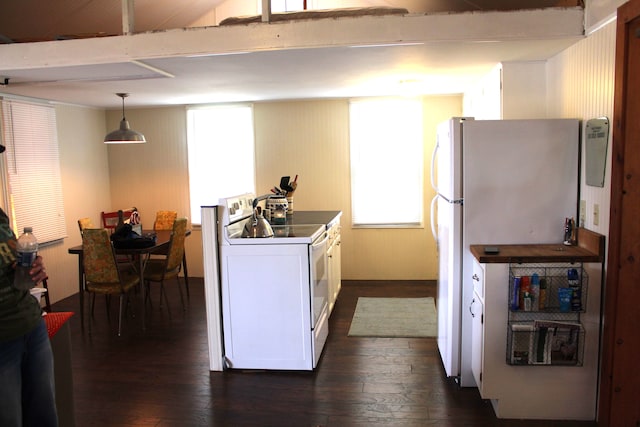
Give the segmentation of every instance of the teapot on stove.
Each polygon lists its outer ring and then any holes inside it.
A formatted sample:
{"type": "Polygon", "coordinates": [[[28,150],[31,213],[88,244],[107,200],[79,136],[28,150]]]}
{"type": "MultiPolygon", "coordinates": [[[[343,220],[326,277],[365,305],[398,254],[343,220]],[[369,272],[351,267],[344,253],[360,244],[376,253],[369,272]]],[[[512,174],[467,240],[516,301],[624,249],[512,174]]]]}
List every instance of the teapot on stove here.
{"type": "Polygon", "coordinates": [[[273,237],[274,233],[272,227],[262,214],[262,209],[256,204],[261,200],[267,199],[271,195],[266,195],[255,198],[253,202],[253,216],[246,222],[242,233],[242,237],[257,238],[273,237]]]}

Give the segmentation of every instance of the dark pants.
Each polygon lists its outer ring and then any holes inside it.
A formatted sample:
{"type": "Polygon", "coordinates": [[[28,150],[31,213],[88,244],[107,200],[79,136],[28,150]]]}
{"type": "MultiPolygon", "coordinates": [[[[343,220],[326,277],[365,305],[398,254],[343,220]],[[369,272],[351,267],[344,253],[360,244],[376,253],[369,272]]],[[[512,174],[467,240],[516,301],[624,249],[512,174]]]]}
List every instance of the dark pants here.
{"type": "Polygon", "coordinates": [[[42,427],[58,426],[55,399],[53,356],[45,322],[43,318],[38,326],[27,334],[17,339],[0,343],[0,426],[7,427],[37,426],[42,427]]]}

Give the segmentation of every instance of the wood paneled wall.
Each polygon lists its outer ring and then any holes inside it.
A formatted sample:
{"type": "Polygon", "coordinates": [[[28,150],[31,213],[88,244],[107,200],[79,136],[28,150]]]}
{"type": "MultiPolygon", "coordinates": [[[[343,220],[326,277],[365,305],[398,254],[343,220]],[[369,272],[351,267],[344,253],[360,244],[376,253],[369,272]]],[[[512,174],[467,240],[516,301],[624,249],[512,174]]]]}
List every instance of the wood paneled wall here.
{"type": "MultiPolygon", "coordinates": [[[[588,119],[605,116],[612,119],[613,107],[615,40],[615,23],[611,23],[549,60],[547,70],[548,103],[549,117],[581,118],[583,128],[588,119]]],[[[585,160],[583,149],[581,188],[581,199],[585,200],[587,208],[584,227],[608,236],[611,171],[611,134],[610,132],[604,188],[587,186],[584,170],[585,160]],[[597,225],[594,221],[594,207],[597,203],[599,210],[599,220],[597,225]]]]}
{"type": "MultiPolygon", "coordinates": [[[[461,114],[461,96],[424,97],[424,161],[425,165],[424,194],[425,223],[423,229],[399,230],[352,230],[350,216],[350,180],[348,100],[305,100],[255,103],[254,108],[256,144],[256,193],[267,193],[283,175],[300,175],[294,201],[294,210],[342,210],[343,278],[351,280],[434,280],[437,276],[437,255],[429,224],[429,203],[433,195],[429,179],[430,157],[435,141],[435,130],[438,123],[452,116],[461,114]]],[[[148,141],[145,145],[109,146],[109,171],[111,175],[111,199],[113,207],[134,205],[141,210],[143,226],[157,209],[172,209],[188,217],[189,207],[185,112],[184,107],[127,110],[127,118],[133,128],[144,133],[148,141]]],[[[199,276],[203,274],[200,230],[196,227],[186,246],[190,275],[199,276]]],[[[117,126],[121,112],[111,110],[107,115],[109,128],[117,126]]],[[[380,209],[390,208],[389,195],[381,195],[380,209]]],[[[212,167],[226,159],[211,159],[212,167]]]]}

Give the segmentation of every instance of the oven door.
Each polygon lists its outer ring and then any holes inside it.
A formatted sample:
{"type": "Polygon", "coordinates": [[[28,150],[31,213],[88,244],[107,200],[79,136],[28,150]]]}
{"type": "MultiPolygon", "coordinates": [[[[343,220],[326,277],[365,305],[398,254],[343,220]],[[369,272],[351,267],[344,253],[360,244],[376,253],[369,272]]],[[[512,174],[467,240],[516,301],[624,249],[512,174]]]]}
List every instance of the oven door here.
{"type": "Polygon", "coordinates": [[[313,243],[309,247],[311,299],[311,310],[312,328],[315,329],[322,315],[328,304],[328,261],[327,257],[328,241],[328,235],[326,232],[313,243]]]}
{"type": "Polygon", "coordinates": [[[329,326],[328,317],[328,260],[327,253],[329,237],[325,231],[313,244],[309,245],[310,281],[311,305],[312,335],[313,369],[317,367],[322,351],[327,339],[329,326]]]}

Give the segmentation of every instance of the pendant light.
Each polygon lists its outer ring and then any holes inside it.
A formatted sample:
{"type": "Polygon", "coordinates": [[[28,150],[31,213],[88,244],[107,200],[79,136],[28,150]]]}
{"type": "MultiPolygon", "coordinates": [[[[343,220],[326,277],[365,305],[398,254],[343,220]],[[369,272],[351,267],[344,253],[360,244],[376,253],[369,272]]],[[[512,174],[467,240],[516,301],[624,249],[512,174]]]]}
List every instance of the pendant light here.
{"type": "Polygon", "coordinates": [[[113,131],[107,134],[104,139],[104,143],[108,144],[131,143],[147,143],[144,135],[134,130],[130,129],[129,122],[126,120],[124,110],[124,99],[130,95],[127,93],[116,93],[116,95],[122,98],[122,118],[119,129],[113,131]]]}

